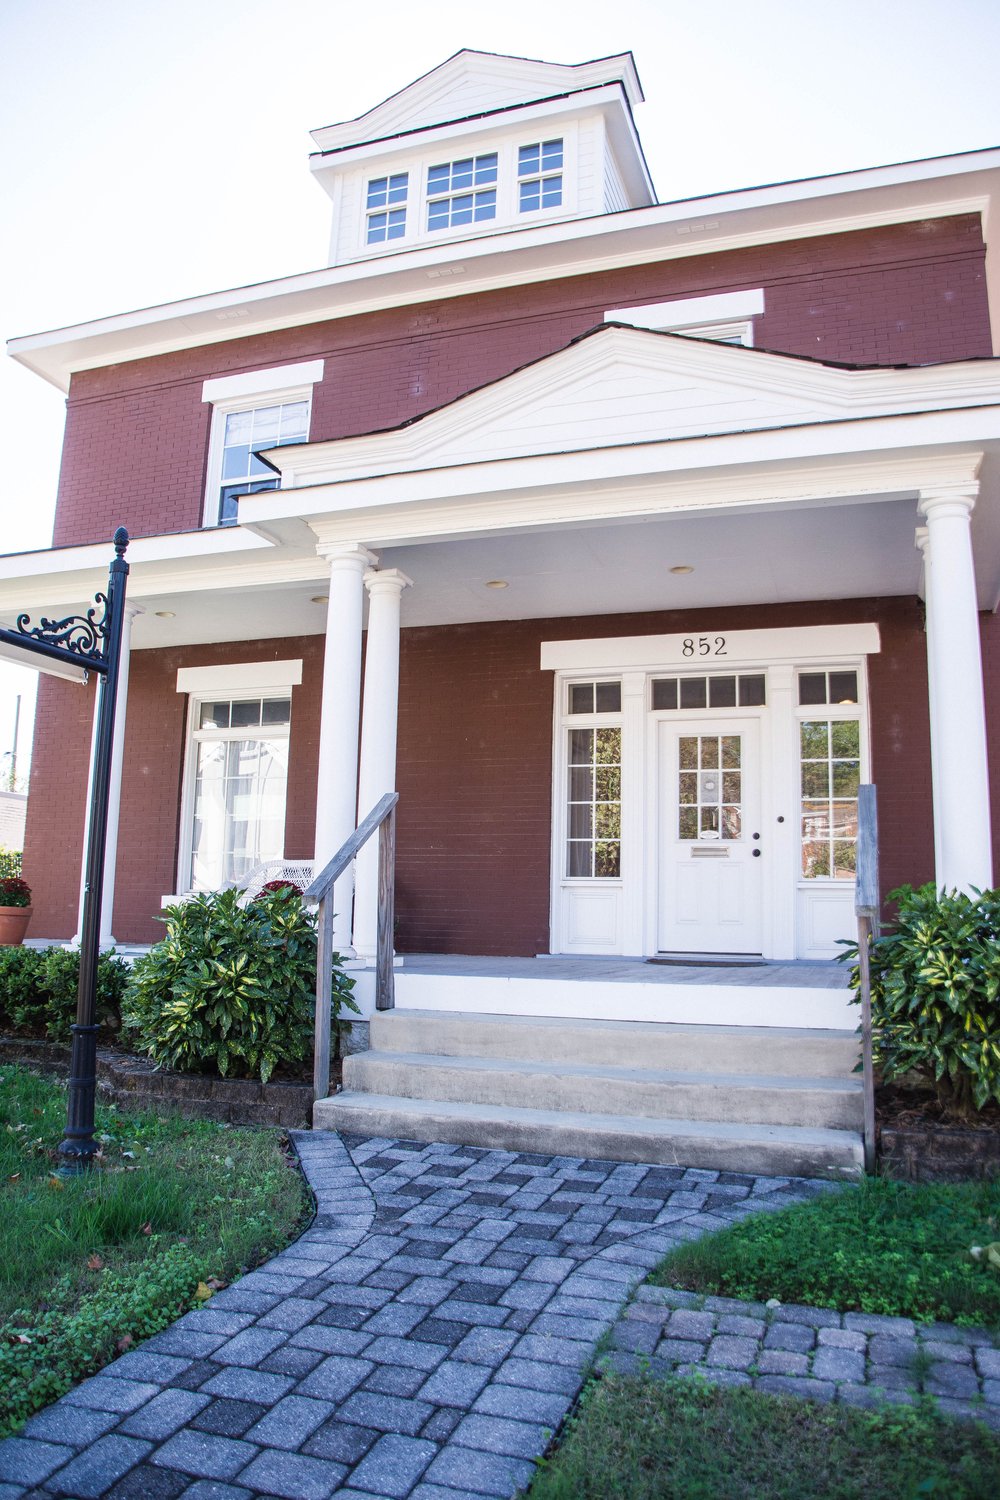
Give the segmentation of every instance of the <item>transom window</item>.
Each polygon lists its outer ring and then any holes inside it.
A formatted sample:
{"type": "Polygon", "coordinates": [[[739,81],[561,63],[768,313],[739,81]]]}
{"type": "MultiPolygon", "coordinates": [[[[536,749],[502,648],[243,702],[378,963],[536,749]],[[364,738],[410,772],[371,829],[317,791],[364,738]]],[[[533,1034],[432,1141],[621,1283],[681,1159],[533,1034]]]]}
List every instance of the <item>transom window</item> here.
{"type": "Polygon", "coordinates": [[[620,876],[622,731],[620,727],[568,729],[568,801],[566,873],[568,877],[616,878],[620,876]]]}
{"type": "Polygon", "coordinates": [[[856,719],[823,719],[804,720],[800,725],[802,876],[807,879],[854,879],[856,871],[857,803],[860,778],[860,722],[856,719]]]}
{"type": "Polygon", "coordinates": [[[803,706],[821,705],[854,704],[858,703],[858,671],[834,671],[800,673],[798,677],[799,704],[803,706]]]}
{"type": "Polygon", "coordinates": [[[573,683],[569,685],[568,704],[569,715],[586,714],[617,713],[621,711],[621,683],[617,681],[591,681],[583,683],[573,683]]]}
{"type": "Polygon", "coordinates": [[[563,193],[563,142],[561,138],[524,146],[519,149],[518,160],[518,173],[519,211],[523,213],[561,205],[563,193]]]}
{"type": "Polygon", "coordinates": [[[367,218],[367,244],[373,244],[401,238],[406,234],[406,203],[408,191],[408,172],[372,179],[368,184],[366,208],[367,218]]]}
{"type": "Polygon", "coordinates": [[[763,706],[765,702],[765,674],[746,674],[653,679],[652,685],[652,707],[654,711],[731,707],[763,706]]]}
{"type": "Polygon", "coordinates": [[[430,166],[427,177],[427,228],[431,231],[495,219],[497,207],[498,156],[496,152],[430,166]]]}
{"type": "Polygon", "coordinates": [[[240,496],[278,488],[279,478],[257,455],[258,450],[305,441],[308,431],[310,401],[304,398],[225,413],[221,462],[221,481],[218,505],[218,524],[229,525],[236,523],[240,496]]]}
{"type": "Polygon", "coordinates": [[[193,735],[194,771],[190,888],[197,890],[221,889],[242,879],[260,862],[281,857],[283,852],[290,713],[290,697],[255,697],[198,702],[195,706],[193,735]]]}

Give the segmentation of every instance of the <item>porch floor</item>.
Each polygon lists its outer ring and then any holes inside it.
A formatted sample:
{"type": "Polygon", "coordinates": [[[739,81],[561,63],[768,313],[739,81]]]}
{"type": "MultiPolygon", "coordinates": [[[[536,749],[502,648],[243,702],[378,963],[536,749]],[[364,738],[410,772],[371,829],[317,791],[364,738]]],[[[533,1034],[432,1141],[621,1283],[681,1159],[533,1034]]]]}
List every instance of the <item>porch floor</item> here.
{"type": "Polygon", "coordinates": [[[650,985],[695,985],[737,987],[785,987],[839,990],[848,990],[848,967],[834,960],[818,961],[765,961],[749,967],[689,964],[662,965],[635,958],[564,955],[541,955],[534,957],[509,957],[419,954],[401,956],[399,972],[438,976],[619,983],[650,985]]]}

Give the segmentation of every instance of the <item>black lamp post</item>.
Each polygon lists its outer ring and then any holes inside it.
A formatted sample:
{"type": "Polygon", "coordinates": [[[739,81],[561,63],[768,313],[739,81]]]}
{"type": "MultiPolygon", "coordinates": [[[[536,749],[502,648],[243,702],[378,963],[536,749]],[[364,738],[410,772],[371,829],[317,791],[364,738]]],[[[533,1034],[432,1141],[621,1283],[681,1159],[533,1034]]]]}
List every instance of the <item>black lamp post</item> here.
{"type": "Polygon", "coordinates": [[[85,614],[55,621],[44,619],[35,628],[26,614],[19,615],[15,629],[0,628],[0,653],[6,656],[45,658],[49,665],[29,660],[24,663],[85,681],[87,672],[96,672],[100,677],[82,917],[77,1015],[73,1029],[66,1130],[58,1151],[62,1158],[61,1173],[73,1176],[86,1170],[98,1148],[94,1138],[94,1109],[96,1085],[96,996],[111,761],[128,565],[124,557],[130,537],[122,526],[114,534],[115,557],[110,564],[107,595],[96,594],[94,606],[104,605],[100,619],[95,606],[85,614]]]}

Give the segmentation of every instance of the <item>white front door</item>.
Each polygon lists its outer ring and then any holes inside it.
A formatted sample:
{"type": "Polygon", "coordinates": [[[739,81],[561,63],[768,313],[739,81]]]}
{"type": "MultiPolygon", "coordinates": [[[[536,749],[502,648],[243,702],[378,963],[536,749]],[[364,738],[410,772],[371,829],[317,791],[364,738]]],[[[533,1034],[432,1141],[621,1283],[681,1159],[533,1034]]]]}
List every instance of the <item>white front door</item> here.
{"type": "Polygon", "coordinates": [[[756,719],[705,720],[659,723],[660,872],[658,918],[658,948],[663,953],[760,953],[762,948],[762,865],[766,851],[761,847],[759,725],[756,719]]]}

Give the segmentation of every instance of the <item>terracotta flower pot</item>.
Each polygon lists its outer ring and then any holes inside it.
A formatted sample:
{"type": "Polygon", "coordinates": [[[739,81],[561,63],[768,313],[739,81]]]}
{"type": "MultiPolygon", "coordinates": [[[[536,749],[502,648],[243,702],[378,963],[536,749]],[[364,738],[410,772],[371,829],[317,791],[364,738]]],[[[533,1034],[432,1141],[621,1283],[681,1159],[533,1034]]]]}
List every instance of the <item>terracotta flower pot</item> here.
{"type": "Polygon", "coordinates": [[[23,942],[27,928],[31,918],[33,908],[30,906],[24,907],[0,906],[0,946],[18,946],[23,942]]]}

